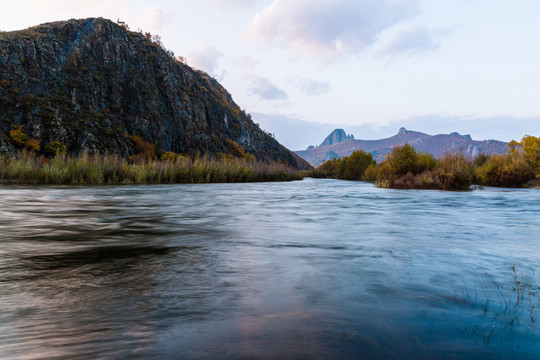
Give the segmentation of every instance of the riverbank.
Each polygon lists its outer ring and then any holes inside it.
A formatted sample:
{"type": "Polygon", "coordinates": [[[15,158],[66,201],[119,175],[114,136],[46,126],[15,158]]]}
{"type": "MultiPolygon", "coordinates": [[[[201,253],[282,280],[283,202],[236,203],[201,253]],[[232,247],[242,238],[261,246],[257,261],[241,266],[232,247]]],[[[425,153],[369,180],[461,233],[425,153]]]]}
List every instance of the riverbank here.
{"type": "Polygon", "coordinates": [[[302,180],[302,173],[281,163],[260,162],[237,158],[181,157],[171,160],[142,160],[131,162],[116,155],[95,156],[83,154],[76,157],[64,155],[59,155],[51,159],[43,157],[37,157],[30,154],[22,154],[15,157],[0,157],[0,184],[9,184],[95,185],[110,184],[159,184],[188,183],[217,183],[283,181],[302,180]]]}
{"type": "Polygon", "coordinates": [[[473,184],[495,187],[526,188],[540,188],[540,139],[532,136],[525,136],[521,142],[510,141],[508,153],[501,155],[496,154],[489,156],[484,154],[480,154],[474,158],[464,156],[462,152],[455,154],[448,154],[441,158],[436,158],[430,154],[417,151],[409,144],[394,147],[382,162],[376,164],[371,155],[361,150],[354,151],[350,156],[328,160],[312,172],[312,177],[370,181],[376,183],[376,187],[403,189],[429,189],[465,191],[471,189],[473,184]]]}

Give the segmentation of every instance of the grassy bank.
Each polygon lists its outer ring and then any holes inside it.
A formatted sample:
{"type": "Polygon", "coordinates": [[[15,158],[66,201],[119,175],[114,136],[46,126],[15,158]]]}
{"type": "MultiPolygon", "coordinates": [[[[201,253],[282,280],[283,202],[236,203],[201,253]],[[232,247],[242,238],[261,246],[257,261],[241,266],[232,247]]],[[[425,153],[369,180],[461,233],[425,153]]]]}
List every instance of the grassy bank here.
{"type": "Polygon", "coordinates": [[[169,160],[147,160],[129,161],[114,155],[94,156],[85,154],[75,157],[60,155],[50,159],[25,153],[15,157],[0,157],[0,183],[7,184],[82,184],[87,185],[110,184],[214,183],[237,182],[288,181],[302,179],[302,174],[298,171],[279,163],[266,163],[237,158],[227,158],[219,159],[207,157],[201,157],[193,158],[181,157],[169,160]]]}
{"type": "Polygon", "coordinates": [[[350,156],[337,159],[329,160],[313,171],[310,175],[314,177],[332,178],[369,181],[376,182],[378,187],[387,188],[412,189],[469,190],[473,184],[486,186],[507,187],[540,187],[540,139],[533,136],[524,136],[520,142],[513,141],[508,144],[509,149],[507,154],[489,156],[481,154],[473,159],[466,157],[461,154],[449,154],[441,158],[437,159],[429,154],[416,151],[412,146],[407,144],[393,148],[392,152],[382,162],[375,164],[371,155],[360,150],[353,152],[350,156]]]}

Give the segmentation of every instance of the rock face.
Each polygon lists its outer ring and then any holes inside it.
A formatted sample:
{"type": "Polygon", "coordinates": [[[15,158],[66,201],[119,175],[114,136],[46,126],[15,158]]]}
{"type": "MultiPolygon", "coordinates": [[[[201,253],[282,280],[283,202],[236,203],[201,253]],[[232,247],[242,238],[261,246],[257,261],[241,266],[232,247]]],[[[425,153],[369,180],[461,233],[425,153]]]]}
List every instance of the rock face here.
{"type": "Polygon", "coordinates": [[[39,140],[42,147],[53,140],[66,144],[69,153],[77,153],[83,150],[98,153],[114,153],[126,156],[135,152],[129,136],[136,135],[165,151],[211,154],[224,153],[234,154],[239,146],[259,160],[281,161],[297,168],[306,168],[310,166],[259,128],[246,113],[235,104],[230,94],[214,79],[205,73],[192,68],[175,59],[172,54],[141,33],[132,32],[106,19],[92,18],[49,23],[20,31],[0,33],[0,151],[10,153],[15,151],[9,137],[9,132],[13,125],[22,125],[25,133],[39,140]]]}
{"type": "Polygon", "coordinates": [[[336,153],[333,151],[327,151],[323,156],[323,162],[328,160],[332,160],[336,158],[340,158],[340,156],[336,153]]]}
{"type": "Polygon", "coordinates": [[[336,129],[333,131],[327,136],[321,144],[320,147],[330,146],[344,141],[350,140],[354,140],[354,136],[350,135],[347,135],[345,131],[342,129],[336,129]]]}
{"type": "Polygon", "coordinates": [[[408,130],[402,127],[396,135],[385,139],[375,140],[356,140],[350,135],[351,138],[346,141],[342,141],[323,146],[327,140],[333,141],[334,134],[346,134],[342,129],[336,129],[327,137],[321,146],[312,148],[307,150],[296,151],[297,154],[314,166],[319,166],[325,161],[329,159],[328,153],[336,154],[339,157],[347,156],[356,150],[363,150],[372,154],[375,160],[380,161],[384,160],[385,156],[392,151],[393,147],[407,143],[411,145],[417,150],[431,154],[436,157],[441,157],[448,153],[459,153],[461,150],[465,156],[475,157],[482,152],[488,155],[497,154],[504,154],[507,150],[507,143],[494,140],[478,141],[472,140],[470,135],[461,135],[456,132],[449,134],[429,135],[424,133],[408,130]]]}

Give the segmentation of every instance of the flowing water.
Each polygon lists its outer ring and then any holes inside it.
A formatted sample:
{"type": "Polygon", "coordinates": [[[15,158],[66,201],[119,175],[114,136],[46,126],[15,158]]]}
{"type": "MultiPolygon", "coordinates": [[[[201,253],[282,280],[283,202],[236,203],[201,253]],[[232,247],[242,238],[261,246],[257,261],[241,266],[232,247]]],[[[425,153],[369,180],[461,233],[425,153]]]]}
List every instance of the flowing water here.
{"type": "Polygon", "coordinates": [[[468,192],[451,192],[378,189],[368,183],[308,179],[286,183],[83,187],[40,187],[0,186],[0,359],[85,359],[108,358],[211,359],[324,359],[511,359],[540,358],[540,190],[485,189],[468,192]]]}

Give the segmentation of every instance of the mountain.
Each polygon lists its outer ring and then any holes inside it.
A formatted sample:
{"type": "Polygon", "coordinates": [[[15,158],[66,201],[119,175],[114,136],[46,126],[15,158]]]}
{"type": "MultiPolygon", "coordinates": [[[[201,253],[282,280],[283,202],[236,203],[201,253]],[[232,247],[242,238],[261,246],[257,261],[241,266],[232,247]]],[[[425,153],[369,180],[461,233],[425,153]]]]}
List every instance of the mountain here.
{"type": "Polygon", "coordinates": [[[320,147],[329,146],[345,141],[351,140],[355,140],[353,135],[347,135],[345,131],[342,129],[336,129],[330,133],[324,140],[321,144],[320,147]]]}
{"type": "Polygon", "coordinates": [[[252,120],[233,100],[230,94],[213,78],[184,64],[162,46],[158,37],[130,31],[126,25],[120,25],[100,17],[47,23],[21,31],[0,33],[0,152],[14,153],[15,149],[10,138],[10,131],[14,125],[22,125],[23,132],[39,141],[41,148],[53,140],[65,144],[69,153],[75,154],[84,150],[93,153],[113,153],[127,156],[135,151],[131,138],[135,135],[167,152],[214,154],[221,153],[238,154],[239,146],[259,160],[281,161],[297,168],[310,168],[309,164],[287,149],[258,127],[252,120]]]}
{"type": "Polygon", "coordinates": [[[377,140],[355,140],[351,134],[345,138],[342,135],[346,133],[341,129],[337,129],[332,132],[319,147],[311,147],[305,150],[296,151],[296,153],[312,165],[317,166],[329,159],[336,157],[341,157],[350,155],[355,150],[363,150],[372,154],[377,161],[381,161],[385,158],[386,154],[390,153],[393,147],[407,143],[411,145],[417,150],[431,154],[436,157],[441,157],[448,153],[457,153],[462,150],[464,155],[474,157],[481,153],[490,154],[504,154],[507,150],[507,143],[494,140],[477,141],[471,139],[470,135],[461,135],[456,132],[449,134],[429,135],[421,132],[411,131],[401,128],[397,134],[388,138],[377,140]],[[335,137],[342,139],[341,141],[333,142],[335,137]],[[331,140],[327,142],[330,137],[331,140]]]}

